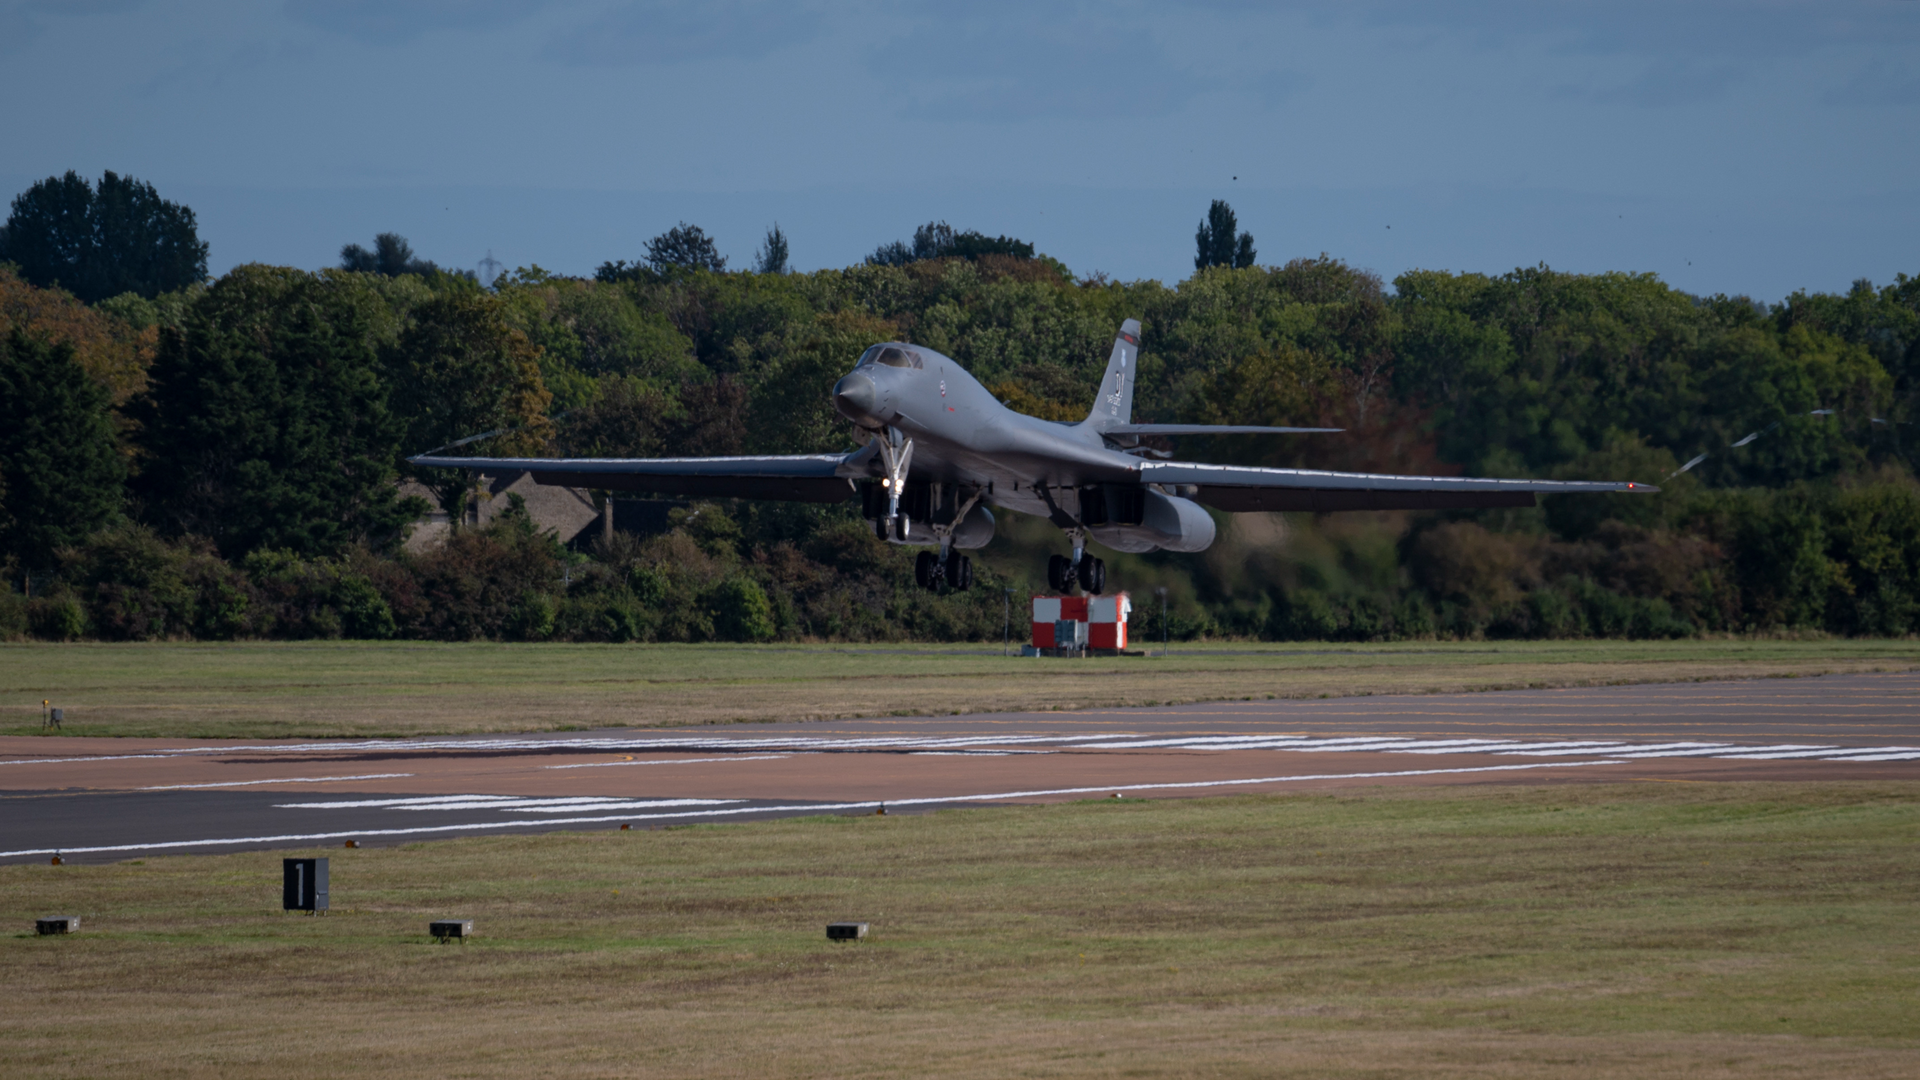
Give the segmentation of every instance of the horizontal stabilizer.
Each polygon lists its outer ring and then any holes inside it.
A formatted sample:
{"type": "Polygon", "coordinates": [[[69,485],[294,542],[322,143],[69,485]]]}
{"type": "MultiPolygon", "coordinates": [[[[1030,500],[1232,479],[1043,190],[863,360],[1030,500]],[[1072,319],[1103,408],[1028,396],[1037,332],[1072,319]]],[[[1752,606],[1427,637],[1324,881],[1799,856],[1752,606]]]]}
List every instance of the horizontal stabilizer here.
{"type": "Polygon", "coordinates": [[[1114,435],[1207,435],[1335,433],[1345,430],[1336,428],[1268,426],[1156,424],[1123,424],[1101,428],[1103,434],[1114,435]]]}

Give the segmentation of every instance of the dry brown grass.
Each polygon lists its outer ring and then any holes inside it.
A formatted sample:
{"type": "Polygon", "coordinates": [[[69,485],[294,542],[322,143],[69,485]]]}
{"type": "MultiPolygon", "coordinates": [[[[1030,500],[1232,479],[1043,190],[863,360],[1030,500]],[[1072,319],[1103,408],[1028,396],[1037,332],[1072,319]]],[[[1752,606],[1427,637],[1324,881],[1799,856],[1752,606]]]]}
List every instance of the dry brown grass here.
{"type": "Polygon", "coordinates": [[[336,912],[318,920],[276,912],[279,853],[164,859],[104,867],[0,867],[0,926],[60,911],[88,920],[75,939],[0,938],[0,1066],[8,1077],[187,1076],[735,1077],[1024,1076],[1600,1077],[1913,1076],[1920,1068],[1912,1005],[1920,988],[1919,866],[1920,783],[1386,789],[1357,795],[1105,803],[611,833],[475,839],[330,853],[336,912]],[[455,914],[476,919],[480,938],[467,947],[427,944],[425,920],[455,914]],[[871,921],[875,937],[859,945],[829,945],[821,924],[849,916],[871,921]]]}
{"type": "Polygon", "coordinates": [[[1295,698],[1907,670],[1920,665],[1920,641],[1701,640],[1678,642],[1413,643],[1400,645],[1176,646],[1171,656],[1067,661],[1005,658],[976,646],[882,648],[463,644],[284,643],[0,646],[0,735],[36,731],[43,698],[65,707],[69,734],[232,737],[412,735],[1125,706],[1245,698],[1295,698]]]}

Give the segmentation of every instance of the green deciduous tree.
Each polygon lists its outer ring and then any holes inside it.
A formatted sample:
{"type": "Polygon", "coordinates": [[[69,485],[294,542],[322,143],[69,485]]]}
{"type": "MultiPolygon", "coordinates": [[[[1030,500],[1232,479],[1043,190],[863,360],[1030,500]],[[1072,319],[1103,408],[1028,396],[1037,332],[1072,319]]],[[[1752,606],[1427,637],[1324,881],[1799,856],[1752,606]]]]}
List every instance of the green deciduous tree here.
{"type": "MultiPolygon", "coordinates": [[[[405,428],[405,453],[421,453],[455,440],[498,430],[503,433],[471,448],[472,452],[496,456],[526,456],[540,454],[552,436],[546,413],[552,398],[540,378],[539,351],[519,329],[507,324],[501,300],[486,293],[461,291],[440,294],[411,310],[411,323],[394,346],[392,407],[405,428]]],[[[457,470],[415,470],[453,520],[457,520],[470,481],[457,470]]]]}
{"type": "Polygon", "coordinates": [[[106,171],[97,188],[73,171],[39,182],[15,198],[4,231],[0,231],[0,261],[14,261],[27,281],[42,287],[60,286],[90,304],[128,291],[149,298],[202,281],[206,276],[208,246],[198,239],[193,210],[160,198],[151,184],[106,171]]]}
{"type": "Polygon", "coordinates": [[[663,273],[672,268],[717,271],[725,271],[727,259],[718,253],[713,241],[698,227],[682,222],[675,227],[647,242],[647,263],[656,272],[663,273]]]}
{"type": "Polygon", "coordinates": [[[138,485],[146,517],[167,532],[207,536],[230,558],[263,545],[309,554],[339,550],[355,543],[390,544],[421,507],[400,501],[393,484],[403,425],[391,412],[379,353],[395,337],[392,312],[363,276],[327,271],[317,274],[251,265],[234,270],[195,301],[183,325],[163,335],[142,417],[146,425],[139,440],[150,461],[138,485]]]}
{"type": "Polygon", "coordinates": [[[108,392],[76,363],[71,345],[50,343],[17,328],[0,338],[0,556],[33,573],[54,567],[56,549],[77,542],[115,516],[122,505],[124,470],[116,442],[108,392]]]}
{"type": "Polygon", "coordinates": [[[405,238],[395,233],[388,232],[376,235],[374,248],[370,250],[356,243],[345,244],[341,250],[341,268],[352,272],[375,273],[389,277],[396,277],[404,274],[431,275],[440,269],[434,262],[417,258],[405,238]]]}
{"type": "Polygon", "coordinates": [[[910,243],[897,241],[882,245],[866,260],[870,265],[903,266],[916,261],[944,258],[978,259],[984,256],[999,255],[1028,260],[1036,256],[1033,244],[1004,235],[990,237],[975,230],[957,231],[944,221],[933,221],[917,228],[910,243]]]}

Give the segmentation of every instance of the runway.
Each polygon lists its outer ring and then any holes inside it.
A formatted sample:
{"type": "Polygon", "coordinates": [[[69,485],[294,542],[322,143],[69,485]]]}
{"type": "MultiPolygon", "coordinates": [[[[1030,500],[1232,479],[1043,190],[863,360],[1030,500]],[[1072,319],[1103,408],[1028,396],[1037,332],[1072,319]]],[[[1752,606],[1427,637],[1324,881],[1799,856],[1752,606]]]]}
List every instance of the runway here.
{"type": "Polygon", "coordinates": [[[52,737],[0,739],[0,861],[109,861],[160,854],[405,843],[451,836],[674,825],[825,813],[913,812],[946,807],[1113,797],[1178,797],[1410,784],[1920,778],[1920,674],[1893,674],[1468,694],[1214,703],[1158,708],[887,718],[830,722],[393,740],[212,742],[52,737]]]}

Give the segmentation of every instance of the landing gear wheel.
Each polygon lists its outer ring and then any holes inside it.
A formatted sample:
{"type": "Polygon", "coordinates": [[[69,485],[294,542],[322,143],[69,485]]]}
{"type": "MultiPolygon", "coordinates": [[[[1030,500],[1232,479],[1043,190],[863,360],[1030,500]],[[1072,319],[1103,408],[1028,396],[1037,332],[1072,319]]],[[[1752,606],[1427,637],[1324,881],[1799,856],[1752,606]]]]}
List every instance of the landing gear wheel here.
{"type": "Polygon", "coordinates": [[[892,517],[891,521],[893,532],[893,538],[901,542],[907,542],[909,538],[910,520],[905,514],[892,517]]]}
{"type": "Polygon", "coordinates": [[[971,559],[957,551],[950,551],[945,566],[945,578],[950,587],[957,591],[965,591],[971,585],[971,559]]]}
{"type": "Polygon", "coordinates": [[[923,551],[917,554],[915,565],[915,581],[922,589],[933,590],[938,587],[939,561],[937,554],[930,551],[923,551]]]}
{"type": "Polygon", "coordinates": [[[1073,587],[1073,564],[1067,557],[1055,554],[1048,558],[1048,583],[1051,591],[1064,594],[1073,587]]]}
{"type": "Polygon", "coordinates": [[[883,542],[889,540],[891,535],[891,519],[883,517],[871,520],[870,524],[876,537],[883,542]]]}
{"type": "Polygon", "coordinates": [[[1105,583],[1104,561],[1084,552],[1075,575],[1087,593],[1096,595],[1103,592],[1105,583]]]}

